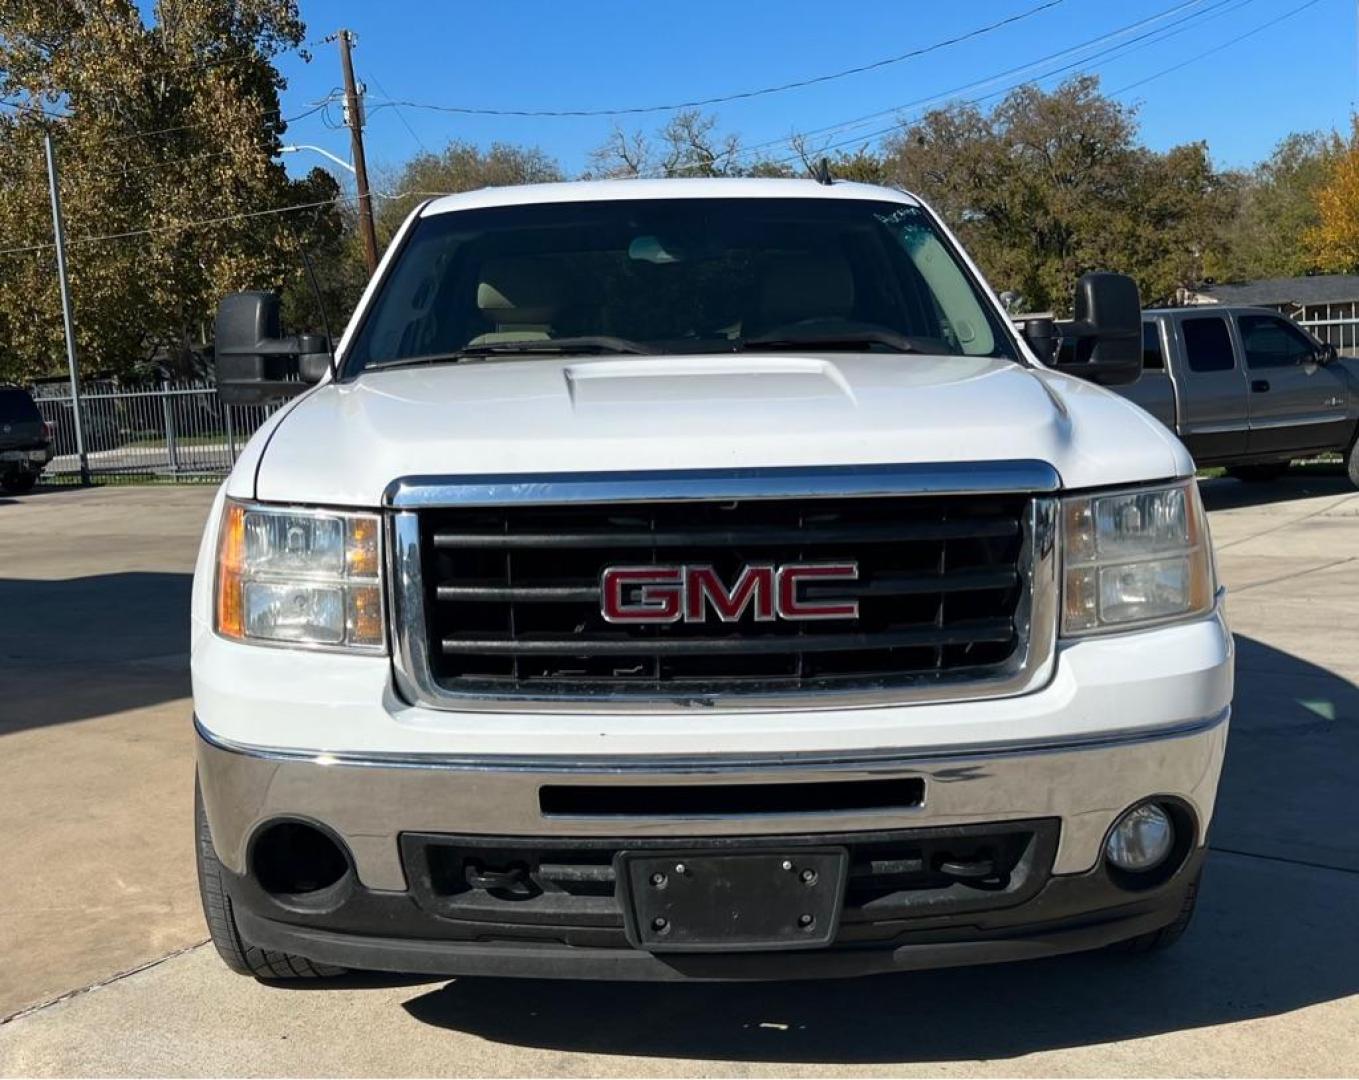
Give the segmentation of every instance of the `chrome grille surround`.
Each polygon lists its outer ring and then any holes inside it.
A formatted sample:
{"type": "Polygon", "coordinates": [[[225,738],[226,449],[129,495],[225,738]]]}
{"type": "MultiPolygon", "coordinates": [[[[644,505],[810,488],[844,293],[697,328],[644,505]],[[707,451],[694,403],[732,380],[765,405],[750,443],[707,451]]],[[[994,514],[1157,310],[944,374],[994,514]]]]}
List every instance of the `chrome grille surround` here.
{"type": "Polygon", "coordinates": [[[1051,677],[1058,625],[1057,472],[1041,461],[1004,461],[950,464],[838,466],[800,468],[405,478],[392,483],[386,494],[394,667],[397,691],[410,704],[439,710],[578,713],[683,711],[694,708],[808,710],[970,700],[1013,696],[1041,688],[1051,677]],[[1019,642],[1006,664],[982,678],[967,672],[926,679],[900,678],[831,689],[727,690],[719,687],[698,692],[527,691],[495,692],[452,690],[438,683],[431,660],[419,510],[456,507],[559,506],[578,504],[840,498],[909,498],[916,495],[1029,495],[1018,562],[1023,591],[1013,617],[1019,642]]]}

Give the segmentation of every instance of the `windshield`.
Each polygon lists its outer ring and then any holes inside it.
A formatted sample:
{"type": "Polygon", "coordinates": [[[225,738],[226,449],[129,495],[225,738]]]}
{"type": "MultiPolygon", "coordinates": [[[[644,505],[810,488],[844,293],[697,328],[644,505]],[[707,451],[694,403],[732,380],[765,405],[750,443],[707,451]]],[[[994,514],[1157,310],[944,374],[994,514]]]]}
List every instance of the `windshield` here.
{"type": "Polygon", "coordinates": [[[18,388],[0,387],[0,421],[41,422],[41,416],[31,396],[25,391],[18,388]]]}
{"type": "Polygon", "coordinates": [[[979,286],[921,208],[900,203],[838,199],[721,199],[574,202],[498,207],[432,215],[417,221],[360,327],[345,362],[346,374],[386,364],[484,356],[574,352],[709,353],[764,348],[1015,357],[1013,345],[979,286]]]}

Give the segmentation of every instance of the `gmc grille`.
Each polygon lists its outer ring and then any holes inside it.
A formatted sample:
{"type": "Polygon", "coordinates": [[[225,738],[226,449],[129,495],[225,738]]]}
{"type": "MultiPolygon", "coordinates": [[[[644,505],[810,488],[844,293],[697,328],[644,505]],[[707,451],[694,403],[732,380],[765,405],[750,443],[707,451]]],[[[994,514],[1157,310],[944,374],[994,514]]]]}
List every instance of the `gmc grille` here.
{"type": "Polygon", "coordinates": [[[424,628],[430,678],[446,693],[476,695],[664,697],[830,691],[988,679],[1012,671],[1024,659],[1032,546],[1029,542],[1034,499],[1027,495],[987,495],[713,501],[421,509],[417,514],[424,628]],[[858,600],[858,619],[809,622],[740,620],[631,625],[610,624],[601,616],[600,575],[609,565],[710,565],[730,584],[745,565],[856,561],[858,580],[805,584],[807,600],[858,600]]]}

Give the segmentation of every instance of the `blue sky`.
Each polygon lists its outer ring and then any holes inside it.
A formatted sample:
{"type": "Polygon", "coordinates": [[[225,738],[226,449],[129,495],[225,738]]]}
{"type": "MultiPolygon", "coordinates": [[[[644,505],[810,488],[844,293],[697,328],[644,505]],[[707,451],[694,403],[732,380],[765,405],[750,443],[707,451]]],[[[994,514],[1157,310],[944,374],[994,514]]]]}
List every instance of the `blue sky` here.
{"type": "MultiPolygon", "coordinates": [[[[823,0],[692,0],[665,2],[515,0],[496,4],[402,0],[300,0],[312,40],[345,25],[359,34],[354,66],[369,92],[368,154],[371,168],[390,169],[424,146],[436,150],[452,138],[537,144],[574,174],[615,122],[608,118],[520,118],[453,115],[413,108],[377,107],[387,97],[430,103],[504,109],[607,109],[710,97],[826,74],[925,46],[1036,7],[1042,0],[982,0],[949,4],[874,0],[834,3],[823,0]]],[[[711,107],[724,129],[739,133],[747,144],[786,137],[792,131],[826,127],[986,79],[1185,4],[1166,19],[958,95],[971,98],[1007,87],[1046,71],[1066,63],[1098,72],[1111,92],[1188,61],[1187,65],[1119,95],[1139,105],[1143,140],[1154,149],[1203,138],[1221,166],[1255,162],[1289,131],[1346,127],[1359,87],[1354,0],[1318,0],[1292,14],[1306,0],[1064,0],[1057,6],[980,37],[911,60],[814,86],[711,107]],[[1274,19],[1273,25],[1208,57],[1194,58],[1274,19]],[[1121,45],[1128,50],[1085,61],[1088,53],[1121,45]],[[1164,40],[1131,38],[1153,32],[1174,33],[1164,40]]],[[[284,115],[299,113],[341,84],[334,44],[318,46],[310,64],[291,54],[278,60],[289,81],[284,115]]],[[[316,143],[347,159],[348,137],[320,112],[291,126],[288,141],[316,143]]],[[[890,116],[832,133],[834,141],[859,139],[890,124],[890,116]]],[[[625,128],[655,128],[666,118],[662,114],[619,118],[625,128]]],[[[309,153],[290,156],[289,168],[300,173],[323,159],[309,153]]]]}

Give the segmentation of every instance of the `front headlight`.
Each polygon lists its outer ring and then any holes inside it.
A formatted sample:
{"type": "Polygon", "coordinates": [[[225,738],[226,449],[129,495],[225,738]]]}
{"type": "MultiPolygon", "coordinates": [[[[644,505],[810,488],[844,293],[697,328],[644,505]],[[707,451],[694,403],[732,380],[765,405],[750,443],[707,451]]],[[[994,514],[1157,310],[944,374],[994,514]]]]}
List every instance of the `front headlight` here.
{"type": "Polygon", "coordinates": [[[1063,502],[1063,636],[1071,636],[1117,630],[1199,616],[1211,610],[1216,589],[1209,537],[1196,483],[1193,479],[1170,486],[1065,498],[1063,502]]]}
{"type": "Polygon", "coordinates": [[[325,510],[275,509],[227,501],[220,527],[214,627],[221,636],[244,641],[380,653],[386,646],[382,601],[380,520],[376,515],[325,510]]]}

